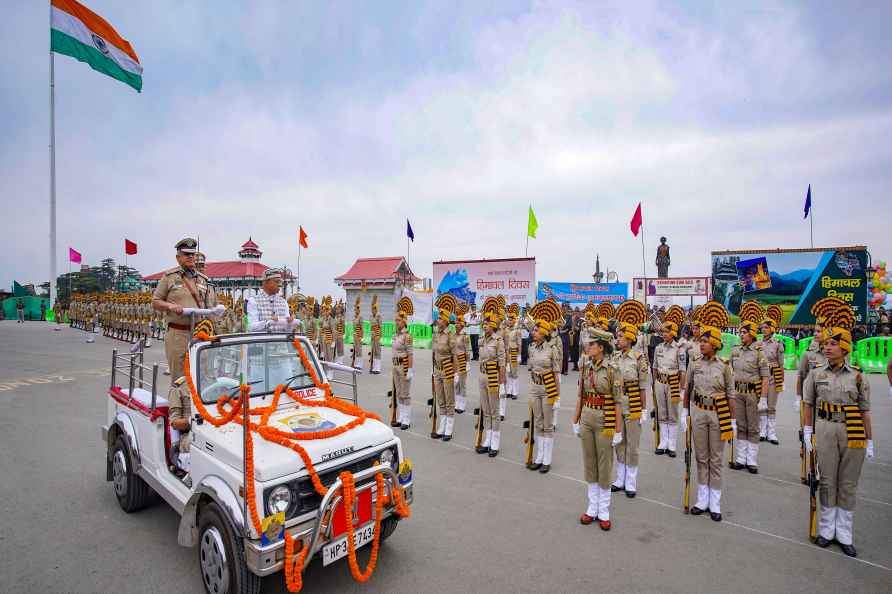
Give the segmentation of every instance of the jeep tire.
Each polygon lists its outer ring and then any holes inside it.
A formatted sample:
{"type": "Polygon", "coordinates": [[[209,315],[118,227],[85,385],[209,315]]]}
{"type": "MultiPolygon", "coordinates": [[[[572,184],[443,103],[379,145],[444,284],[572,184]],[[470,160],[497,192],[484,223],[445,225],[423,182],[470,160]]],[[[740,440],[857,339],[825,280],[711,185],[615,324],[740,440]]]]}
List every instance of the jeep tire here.
{"type": "Polygon", "coordinates": [[[259,594],[261,585],[261,578],[250,572],[246,564],[244,547],[241,539],[235,537],[231,525],[216,503],[212,502],[201,508],[199,522],[198,564],[205,591],[209,594],[259,594]]]}
{"type": "Polygon", "coordinates": [[[129,514],[142,510],[150,503],[152,495],[151,489],[147,483],[134,472],[133,458],[124,436],[119,434],[111,451],[112,479],[117,500],[122,510],[129,514]]]}
{"type": "Polygon", "coordinates": [[[392,515],[382,520],[381,525],[381,535],[380,537],[382,542],[391,536],[395,530],[399,522],[399,517],[395,515],[392,515]]]}

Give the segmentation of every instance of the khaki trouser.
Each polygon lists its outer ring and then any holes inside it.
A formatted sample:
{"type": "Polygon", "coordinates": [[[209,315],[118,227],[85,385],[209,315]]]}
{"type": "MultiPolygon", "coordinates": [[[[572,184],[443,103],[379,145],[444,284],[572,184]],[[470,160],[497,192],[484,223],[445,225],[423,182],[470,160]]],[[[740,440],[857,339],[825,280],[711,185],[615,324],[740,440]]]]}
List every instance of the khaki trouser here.
{"type": "Polygon", "coordinates": [[[344,342],[343,338],[338,338],[335,342],[335,353],[336,357],[343,357],[344,353],[344,342]]]}
{"type": "Polygon", "coordinates": [[[411,380],[405,377],[401,364],[397,363],[394,363],[392,370],[393,383],[397,398],[400,404],[407,405],[411,404],[411,398],[410,394],[411,380]]]}
{"type": "Polygon", "coordinates": [[[546,435],[550,436],[554,431],[553,420],[553,405],[548,404],[544,385],[531,384],[529,401],[532,406],[536,432],[537,435],[546,435]]]}
{"type": "Polygon", "coordinates": [[[460,372],[457,376],[455,391],[455,393],[467,397],[467,373],[462,374],[460,372]]]}
{"type": "Polygon", "coordinates": [[[330,362],[334,360],[334,343],[327,343],[323,342],[323,359],[330,362]]]}
{"type": "Polygon", "coordinates": [[[617,462],[636,468],[639,464],[639,449],[641,433],[641,426],[639,420],[624,418],[623,422],[622,441],[615,447],[617,462]]]}
{"type": "Polygon", "coordinates": [[[454,383],[450,377],[448,381],[438,373],[435,375],[434,384],[436,399],[439,409],[440,415],[451,416],[455,415],[455,406],[454,383]]]}
{"type": "Polygon", "coordinates": [[[848,448],[848,444],[846,426],[844,422],[833,422],[817,419],[815,431],[818,464],[820,472],[819,492],[822,507],[839,507],[848,511],[855,511],[856,491],[865,457],[866,450],[862,448],[848,448]]]}
{"type": "Polygon", "coordinates": [[[189,341],[189,332],[169,327],[168,328],[165,337],[165,354],[167,359],[170,372],[171,384],[184,375],[184,360],[189,341]]]}
{"type": "MultiPolygon", "coordinates": [[[[721,475],[725,442],[720,439],[720,434],[718,418],[716,411],[706,411],[692,404],[691,409],[693,434],[692,438],[697,466],[698,484],[702,486],[708,486],[713,489],[721,490],[722,486],[721,475]]],[[[758,425],[756,425],[756,437],[758,440],[758,425]]]]}
{"type": "Polygon", "coordinates": [[[381,358],[381,343],[380,339],[374,339],[374,337],[371,341],[371,354],[373,360],[381,358]]]}
{"type": "Polygon", "coordinates": [[[757,394],[738,394],[736,397],[736,408],[735,415],[737,426],[737,439],[759,444],[759,420],[758,403],[760,396],[757,394]]]}
{"type": "Polygon", "coordinates": [[[609,489],[612,481],[613,464],[612,437],[603,434],[603,411],[583,406],[580,421],[580,436],[582,444],[584,465],[584,479],[587,484],[597,483],[603,489],[609,489]]]}
{"type": "Polygon", "coordinates": [[[679,403],[672,403],[670,386],[656,380],[654,387],[655,387],[654,395],[657,400],[658,416],[660,423],[678,423],[678,407],[679,403]]]}
{"type": "Polygon", "coordinates": [[[484,429],[491,429],[498,432],[500,427],[499,404],[499,396],[497,392],[494,396],[489,394],[487,385],[488,383],[486,375],[481,373],[478,381],[480,400],[480,406],[483,417],[483,425],[484,429]]]}
{"type": "Polygon", "coordinates": [[[777,393],[773,377],[771,377],[766,380],[769,384],[767,399],[767,416],[772,417],[776,417],[776,409],[778,398],[778,393],[777,393]]]}

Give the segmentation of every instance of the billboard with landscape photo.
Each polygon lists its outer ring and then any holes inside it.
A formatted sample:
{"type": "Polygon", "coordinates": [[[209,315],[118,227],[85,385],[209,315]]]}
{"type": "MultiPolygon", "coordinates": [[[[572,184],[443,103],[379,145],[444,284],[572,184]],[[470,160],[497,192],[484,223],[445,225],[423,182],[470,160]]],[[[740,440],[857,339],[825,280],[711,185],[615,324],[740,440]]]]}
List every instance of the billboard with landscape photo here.
{"type": "Polygon", "coordinates": [[[837,296],[853,306],[859,324],[865,320],[867,293],[866,271],[868,263],[868,255],[865,246],[852,247],[754,251],[750,250],[712,252],[713,298],[726,306],[731,314],[733,323],[737,323],[737,315],[743,302],[752,298],[764,305],[779,304],[784,312],[782,325],[805,326],[815,324],[810,311],[815,301],[826,296],[837,296]]]}

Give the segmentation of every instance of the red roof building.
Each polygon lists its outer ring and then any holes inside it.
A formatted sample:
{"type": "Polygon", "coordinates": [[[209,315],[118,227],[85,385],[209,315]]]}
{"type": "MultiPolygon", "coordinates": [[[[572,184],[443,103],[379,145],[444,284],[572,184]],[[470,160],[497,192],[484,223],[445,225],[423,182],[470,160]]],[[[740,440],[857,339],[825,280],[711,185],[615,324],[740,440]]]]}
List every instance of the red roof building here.
{"type": "MultiPolygon", "coordinates": [[[[209,277],[217,290],[224,290],[230,292],[241,292],[242,296],[255,293],[260,289],[263,274],[269,267],[259,261],[262,254],[258,245],[250,239],[241,246],[238,260],[211,262],[206,262],[203,273],[209,277]]],[[[154,288],[166,271],[162,271],[143,277],[146,284],[154,288]]],[[[292,286],[294,282],[294,276],[287,269],[284,275],[286,288],[292,286]]]]}
{"type": "Polygon", "coordinates": [[[363,258],[356,260],[348,271],[333,280],[345,290],[348,318],[352,318],[352,309],[357,297],[360,298],[361,313],[367,320],[370,315],[372,298],[377,295],[380,315],[387,321],[393,318],[395,304],[404,288],[411,287],[420,280],[410,269],[405,257],[382,257],[378,258],[363,258]]]}

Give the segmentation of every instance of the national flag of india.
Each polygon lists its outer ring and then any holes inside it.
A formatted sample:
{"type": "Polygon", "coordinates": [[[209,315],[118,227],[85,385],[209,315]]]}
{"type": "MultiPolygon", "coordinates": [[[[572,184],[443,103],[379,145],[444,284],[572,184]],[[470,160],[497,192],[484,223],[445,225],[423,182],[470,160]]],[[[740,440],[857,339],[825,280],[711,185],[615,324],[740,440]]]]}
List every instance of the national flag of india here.
{"type": "Polygon", "coordinates": [[[51,0],[51,51],[70,56],[89,65],[95,70],[121,81],[140,92],[142,87],[142,69],[137,56],[128,41],[122,38],[107,21],[75,0],[51,0]]]}

